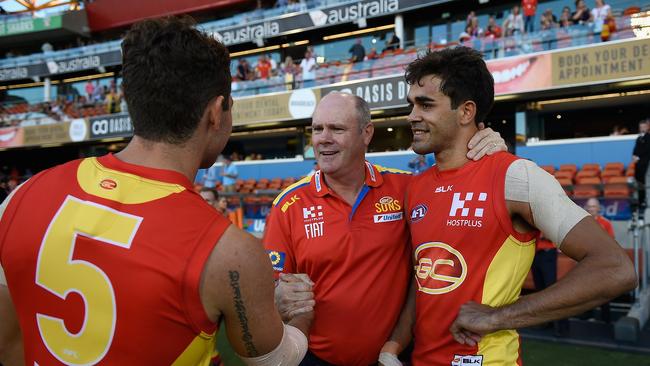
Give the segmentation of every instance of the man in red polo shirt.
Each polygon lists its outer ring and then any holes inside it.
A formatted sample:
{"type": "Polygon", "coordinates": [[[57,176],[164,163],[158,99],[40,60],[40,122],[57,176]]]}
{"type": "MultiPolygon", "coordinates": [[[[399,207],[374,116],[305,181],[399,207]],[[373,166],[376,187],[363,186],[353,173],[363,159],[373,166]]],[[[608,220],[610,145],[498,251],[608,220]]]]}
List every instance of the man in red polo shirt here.
{"type": "MultiPolygon", "coordinates": [[[[409,236],[403,211],[406,188],[411,176],[406,172],[375,166],[365,161],[365,153],[373,135],[374,128],[371,122],[368,104],[361,98],[345,93],[331,93],[324,97],[317,107],[312,120],[314,150],[320,170],[289,187],[276,198],[268,220],[263,241],[276,272],[295,273],[300,275],[282,275],[275,293],[281,312],[286,308],[285,320],[304,310],[311,310],[315,300],[315,317],[309,336],[309,351],[301,365],[366,365],[374,363],[400,312],[409,282],[410,264],[408,249],[409,236]]],[[[481,131],[477,137],[488,136],[482,143],[471,142],[478,152],[471,157],[479,158],[485,152],[505,149],[501,139],[487,131],[481,131]]]]}

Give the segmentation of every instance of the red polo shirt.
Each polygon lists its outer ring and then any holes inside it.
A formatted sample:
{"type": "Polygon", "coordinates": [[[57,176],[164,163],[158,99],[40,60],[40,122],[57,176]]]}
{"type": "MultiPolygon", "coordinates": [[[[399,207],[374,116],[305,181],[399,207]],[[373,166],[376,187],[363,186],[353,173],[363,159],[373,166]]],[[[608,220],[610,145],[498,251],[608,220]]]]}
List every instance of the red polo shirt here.
{"type": "Polygon", "coordinates": [[[350,205],[328,187],[320,171],[298,182],[281,193],[275,201],[267,222],[265,235],[263,240],[276,272],[307,273],[314,283],[315,317],[309,336],[309,349],[318,357],[335,365],[367,365],[376,362],[380,349],[388,338],[401,310],[409,282],[409,234],[403,209],[405,192],[411,177],[408,173],[374,166],[367,162],[365,183],[354,205],[350,205]]]}

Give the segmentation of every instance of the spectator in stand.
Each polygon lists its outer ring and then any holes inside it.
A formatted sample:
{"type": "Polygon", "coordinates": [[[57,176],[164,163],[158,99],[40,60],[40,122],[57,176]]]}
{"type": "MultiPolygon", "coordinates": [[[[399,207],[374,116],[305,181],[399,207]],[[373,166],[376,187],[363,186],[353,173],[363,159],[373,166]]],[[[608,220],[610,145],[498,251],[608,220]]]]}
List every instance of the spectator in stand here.
{"type": "Polygon", "coordinates": [[[100,85],[99,80],[96,80],[94,88],[91,102],[94,103],[101,102],[103,99],[103,87],[100,85]]]}
{"type": "Polygon", "coordinates": [[[418,155],[408,163],[408,166],[413,174],[416,175],[420,174],[427,170],[429,167],[426,162],[426,159],[425,155],[418,155]]]}
{"type": "Polygon", "coordinates": [[[475,16],[476,18],[476,14],[474,10],[473,10],[471,11],[470,11],[466,18],[466,26],[469,25],[470,25],[471,21],[475,16]]]}
{"type": "Polygon", "coordinates": [[[556,16],[553,14],[552,9],[548,8],[542,14],[542,20],[544,19],[548,20],[551,25],[553,28],[557,26],[558,25],[558,21],[556,16]]]}
{"type": "Polygon", "coordinates": [[[530,33],[534,32],[534,28],[535,16],[537,8],[537,0],[522,0],[522,6],[524,17],[524,31],[530,33]]]}
{"type": "Polygon", "coordinates": [[[374,47],[372,47],[370,51],[366,56],[367,61],[368,60],[372,60],[380,58],[379,57],[378,52],[377,54],[377,49],[374,47]]]}
{"type": "Polygon", "coordinates": [[[310,87],[314,85],[316,65],[316,61],[310,48],[308,47],[305,53],[305,57],[300,64],[300,69],[302,72],[302,77],[303,87],[310,87]]]}
{"type": "Polygon", "coordinates": [[[466,45],[470,46],[472,46],[467,44],[472,40],[471,31],[471,25],[467,24],[465,29],[459,36],[459,42],[466,45]]]}
{"type": "Polygon", "coordinates": [[[387,51],[394,51],[400,48],[400,40],[394,32],[391,37],[387,42],[386,40],[386,46],[383,50],[382,52],[387,51]]]}
{"type": "Polygon", "coordinates": [[[584,0],[576,0],[576,11],[572,14],[571,18],[573,25],[584,25],[589,21],[591,16],[589,8],[586,5],[584,0]]]}
{"type": "Polygon", "coordinates": [[[217,199],[216,202],[215,207],[222,215],[227,216],[228,216],[228,202],[226,197],[221,196],[217,195],[217,199]]]}
{"type": "Polygon", "coordinates": [[[544,50],[550,50],[555,49],[556,35],[554,27],[552,21],[546,16],[542,15],[541,20],[541,28],[540,35],[542,42],[542,46],[544,50]]]}
{"type": "Polygon", "coordinates": [[[591,198],[587,200],[585,206],[585,210],[594,217],[594,218],[598,223],[610,236],[610,237],[615,238],[613,227],[610,221],[601,215],[601,208],[599,200],[596,198],[591,198]]]}
{"type": "Polygon", "coordinates": [[[270,77],[272,66],[271,68],[271,64],[265,55],[260,55],[258,59],[258,62],[256,66],[256,72],[257,78],[262,79],[267,79],[270,77]]]}
{"type": "Polygon", "coordinates": [[[44,54],[47,54],[53,52],[54,48],[53,47],[49,42],[46,42],[42,44],[41,49],[44,54]]]}
{"type": "Polygon", "coordinates": [[[280,69],[280,74],[284,76],[285,83],[288,89],[294,89],[296,86],[295,82],[296,76],[299,72],[299,68],[293,61],[292,56],[286,56],[284,63],[281,64],[280,69]]]}
{"type": "Polygon", "coordinates": [[[235,192],[235,186],[236,180],[238,176],[238,171],[236,166],[232,164],[232,158],[230,157],[224,156],[223,165],[221,174],[224,191],[230,193],[235,192]]]}
{"type": "MultiPolygon", "coordinates": [[[[595,3],[596,5],[591,11],[590,19],[593,24],[593,30],[594,34],[600,38],[601,33],[603,32],[603,28],[608,19],[612,19],[612,11],[610,5],[605,4],[604,0],[596,0],[595,3]]],[[[608,32],[610,31],[608,28],[608,32]]]]}
{"type": "Polygon", "coordinates": [[[270,73],[271,76],[277,76],[278,74],[278,65],[274,58],[273,58],[271,54],[267,54],[266,58],[270,64],[271,68],[270,73]]]}
{"type": "Polygon", "coordinates": [[[106,112],[110,114],[116,113],[119,112],[119,97],[115,89],[116,88],[111,88],[109,92],[106,96],[105,99],[106,112]]]}
{"type": "Polygon", "coordinates": [[[638,190],[638,201],[641,215],[643,215],[646,207],[646,197],[647,190],[644,184],[648,181],[647,177],[648,167],[650,160],[650,138],[649,129],[650,119],[639,121],[639,136],[636,141],[634,146],[632,159],[635,164],[635,178],[637,182],[638,190]]]}
{"type": "Polygon", "coordinates": [[[240,58],[239,61],[237,68],[236,78],[237,78],[242,81],[250,80],[252,79],[254,75],[249,64],[248,63],[247,59],[243,58],[240,58]]]}
{"type": "Polygon", "coordinates": [[[477,17],[473,17],[470,22],[469,27],[470,27],[469,32],[470,36],[474,38],[482,37],[484,33],[484,31],[480,26],[477,17]]]}
{"type": "Polygon", "coordinates": [[[571,11],[569,7],[565,6],[562,11],[562,13],[560,17],[559,26],[562,28],[569,28],[573,23],[571,17],[571,11]]]}
{"type": "Polygon", "coordinates": [[[207,203],[211,206],[216,208],[217,198],[217,192],[212,188],[202,188],[200,192],[199,193],[206,203],[207,203]]]}
{"type": "MultiPolygon", "coordinates": [[[[599,200],[596,198],[591,198],[586,201],[585,210],[590,214],[591,214],[601,227],[607,232],[609,236],[615,239],[615,234],[611,222],[601,215],[601,208],[599,200]]],[[[601,310],[601,318],[605,323],[610,323],[610,305],[608,301],[600,306],[601,310]]]]}
{"type": "Polygon", "coordinates": [[[520,6],[516,5],[512,7],[512,11],[506,18],[504,22],[503,27],[506,31],[507,35],[509,33],[513,35],[520,34],[524,32],[524,23],[522,14],[520,12],[520,6]]]}
{"type": "Polygon", "coordinates": [[[490,15],[488,21],[488,25],[485,33],[485,37],[490,37],[495,39],[498,38],[502,37],[502,28],[497,24],[496,19],[494,15],[490,15]]]}
{"type": "Polygon", "coordinates": [[[354,63],[364,61],[366,52],[364,47],[362,43],[362,38],[357,38],[359,39],[356,39],[354,44],[352,45],[348,51],[351,55],[350,61],[354,63]]]}
{"type": "Polygon", "coordinates": [[[209,189],[214,189],[219,178],[219,169],[217,166],[213,165],[205,171],[203,178],[203,184],[204,188],[209,189]]]}
{"type": "Polygon", "coordinates": [[[88,81],[85,86],[85,90],[88,100],[92,100],[93,98],[94,90],[95,88],[91,80],[88,80],[88,81]]]}

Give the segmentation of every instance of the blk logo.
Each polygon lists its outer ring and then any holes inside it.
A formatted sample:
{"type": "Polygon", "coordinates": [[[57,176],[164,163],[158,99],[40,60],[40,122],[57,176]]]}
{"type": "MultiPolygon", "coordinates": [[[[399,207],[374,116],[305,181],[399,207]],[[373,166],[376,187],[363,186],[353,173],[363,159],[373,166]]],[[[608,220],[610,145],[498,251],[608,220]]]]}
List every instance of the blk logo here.
{"type": "MultiPolygon", "coordinates": [[[[474,196],[474,192],[467,192],[463,200],[461,200],[461,193],[454,193],[452,203],[449,214],[450,217],[458,216],[465,217],[469,216],[470,208],[464,206],[466,203],[473,200],[474,196]],[[460,210],[460,215],[458,214],[460,210]]],[[[479,207],[474,209],[474,217],[483,217],[484,209],[479,207]]],[[[487,199],[487,193],[481,192],[478,196],[478,202],[485,202],[487,199]]]]}

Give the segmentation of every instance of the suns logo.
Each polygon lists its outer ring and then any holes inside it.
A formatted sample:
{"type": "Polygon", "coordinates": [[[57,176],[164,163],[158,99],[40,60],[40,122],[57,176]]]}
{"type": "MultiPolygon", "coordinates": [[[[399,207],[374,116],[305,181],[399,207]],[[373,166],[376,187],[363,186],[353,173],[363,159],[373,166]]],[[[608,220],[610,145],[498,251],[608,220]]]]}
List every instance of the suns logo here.
{"type": "Polygon", "coordinates": [[[101,188],[108,190],[112,190],[116,188],[118,183],[111,179],[103,179],[99,184],[101,188]]]}

